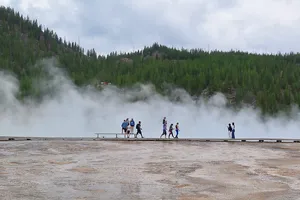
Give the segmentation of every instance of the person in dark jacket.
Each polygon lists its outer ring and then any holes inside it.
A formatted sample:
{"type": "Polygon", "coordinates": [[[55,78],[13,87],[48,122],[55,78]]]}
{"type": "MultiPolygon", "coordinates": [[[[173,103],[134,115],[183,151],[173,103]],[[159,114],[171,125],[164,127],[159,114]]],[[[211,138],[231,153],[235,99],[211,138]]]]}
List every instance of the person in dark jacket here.
{"type": "Polygon", "coordinates": [[[233,121],[232,124],[232,139],[235,139],[235,125],[233,121]]]}
{"type": "Polygon", "coordinates": [[[168,137],[169,139],[171,135],[174,139],[173,130],[173,124],[171,124],[169,128],[169,133],[168,137]]]}
{"type": "Polygon", "coordinates": [[[136,126],[137,132],[135,137],[137,138],[138,134],[140,134],[142,139],[143,138],[144,138],[142,134],[142,131],[141,122],[140,120],[136,126]]]}
{"type": "Polygon", "coordinates": [[[230,123],[229,122],[227,129],[228,127],[228,133],[230,139],[232,136],[232,127],[230,123]]]}

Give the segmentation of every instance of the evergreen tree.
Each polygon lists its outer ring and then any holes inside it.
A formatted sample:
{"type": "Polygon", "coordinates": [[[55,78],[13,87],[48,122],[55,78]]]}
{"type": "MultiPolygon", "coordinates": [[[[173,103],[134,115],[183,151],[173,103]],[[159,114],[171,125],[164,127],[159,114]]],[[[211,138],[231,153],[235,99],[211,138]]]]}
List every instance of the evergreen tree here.
{"type": "Polygon", "coordinates": [[[16,74],[20,82],[20,90],[19,99],[28,96],[38,97],[42,95],[33,85],[35,79],[42,78],[46,75],[41,68],[34,67],[36,62],[42,58],[53,57],[59,58],[60,67],[64,68],[76,85],[80,86],[90,84],[97,86],[101,81],[106,81],[121,87],[132,85],[136,83],[152,83],[156,86],[158,91],[163,92],[164,82],[184,88],[193,96],[202,94],[209,96],[217,92],[223,92],[227,97],[231,106],[239,106],[241,103],[259,107],[266,113],[274,113],[286,109],[292,104],[300,104],[300,97],[299,93],[300,87],[300,54],[296,53],[269,55],[261,55],[238,51],[223,52],[216,50],[209,52],[199,49],[177,49],[154,43],[153,45],[132,53],[123,53],[111,52],[108,56],[98,55],[94,49],[85,50],[75,42],[66,41],[57,35],[54,31],[44,28],[35,20],[31,20],[10,8],[2,7],[0,9],[0,69],[8,70],[16,74]]]}

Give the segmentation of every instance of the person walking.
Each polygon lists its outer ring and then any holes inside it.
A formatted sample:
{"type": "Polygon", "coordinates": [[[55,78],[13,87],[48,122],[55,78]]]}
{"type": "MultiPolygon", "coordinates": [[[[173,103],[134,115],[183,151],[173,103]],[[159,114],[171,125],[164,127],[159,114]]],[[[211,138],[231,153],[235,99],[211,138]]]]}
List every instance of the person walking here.
{"type": "Polygon", "coordinates": [[[140,120],[136,126],[137,132],[135,137],[137,138],[138,134],[140,134],[142,139],[143,138],[144,138],[142,134],[142,131],[141,122],[140,120]]]}
{"type": "Polygon", "coordinates": [[[167,133],[167,122],[168,121],[164,120],[163,127],[163,132],[160,137],[160,138],[164,135],[166,139],[167,133]]]}
{"type": "Polygon", "coordinates": [[[169,134],[168,136],[169,140],[171,135],[174,139],[173,130],[173,124],[171,124],[169,128],[169,134]]]}

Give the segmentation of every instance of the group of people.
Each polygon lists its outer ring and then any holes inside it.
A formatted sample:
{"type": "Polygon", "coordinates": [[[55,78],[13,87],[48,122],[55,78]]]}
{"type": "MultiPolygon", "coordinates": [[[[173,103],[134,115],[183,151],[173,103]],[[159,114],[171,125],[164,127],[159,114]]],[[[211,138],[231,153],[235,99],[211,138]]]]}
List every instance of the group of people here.
{"type": "MultiPolygon", "coordinates": [[[[125,119],[121,125],[122,130],[122,134],[124,134],[124,137],[130,138],[130,135],[133,134],[136,139],[139,134],[140,134],[142,139],[143,137],[144,139],[142,132],[141,121],[139,121],[136,125],[133,118],[132,117],[130,121],[128,117],[127,119],[125,119]],[[134,133],[134,126],[136,129],[136,133],[134,133]]],[[[160,137],[161,139],[163,135],[164,136],[170,138],[171,135],[174,138],[178,138],[179,130],[179,123],[177,122],[175,126],[176,135],[174,137],[173,130],[174,130],[173,123],[170,125],[168,130],[167,128],[167,121],[165,116],[163,119],[163,132],[160,137]],[[168,135],[167,133],[167,129],[168,131],[168,135]]]]}
{"type": "MultiPolygon", "coordinates": [[[[176,136],[174,137],[173,133],[174,127],[173,128],[173,123],[171,123],[168,130],[169,133],[168,136],[169,139],[171,135],[173,138],[178,138],[179,130],[179,123],[177,122],[175,126],[176,136]]],[[[166,139],[167,133],[167,121],[165,116],[163,119],[163,131],[160,137],[161,139],[163,135],[164,136],[165,136],[166,139]]]]}
{"type": "Polygon", "coordinates": [[[228,127],[228,132],[229,138],[234,139],[235,139],[235,125],[233,121],[231,125],[229,122],[227,129],[228,127]]]}
{"type": "Polygon", "coordinates": [[[135,122],[133,118],[130,121],[129,118],[128,118],[126,119],[125,119],[121,125],[122,129],[122,134],[124,134],[124,138],[125,137],[129,138],[132,133],[136,139],[139,134],[140,134],[142,139],[143,138],[144,138],[142,134],[142,132],[141,121],[139,121],[135,126],[135,122]],[[137,131],[135,135],[134,133],[134,127],[135,127],[137,131]]]}
{"type": "MultiPolygon", "coordinates": [[[[144,138],[142,132],[141,121],[139,121],[136,125],[133,118],[132,117],[130,121],[128,117],[127,119],[124,120],[121,126],[122,128],[122,134],[124,134],[124,138],[125,137],[129,138],[132,133],[136,139],[139,134],[141,135],[141,138],[144,138]],[[136,129],[136,135],[134,132],[134,126],[136,129]]],[[[170,124],[169,128],[168,130],[167,128],[167,121],[165,116],[163,119],[162,125],[163,123],[163,131],[160,137],[161,138],[164,136],[170,138],[171,135],[174,138],[178,138],[179,130],[179,123],[177,122],[175,126],[175,130],[176,134],[174,137],[173,130],[174,130],[173,123],[170,124]],[[167,129],[168,131],[168,135],[167,133],[167,129]]],[[[230,125],[230,122],[227,127],[228,128],[228,132],[229,138],[234,139],[235,139],[235,125],[233,121],[230,125]]]]}

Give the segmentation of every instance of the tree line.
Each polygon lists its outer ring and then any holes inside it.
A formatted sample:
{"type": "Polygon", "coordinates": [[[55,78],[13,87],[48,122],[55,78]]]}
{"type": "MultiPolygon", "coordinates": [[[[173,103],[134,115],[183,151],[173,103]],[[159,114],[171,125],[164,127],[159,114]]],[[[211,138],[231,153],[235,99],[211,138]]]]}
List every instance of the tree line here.
{"type": "Polygon", "coordinates": [[[300,54],[294,53],[272,55],[268,54],[259,54],[237,51],[224,52],[216,50],[208,52],[201,49],[181,49],[171,48],[157,43],[132,53],[121,53],[113,52],[108,55],[98,55],[94,49],[85,50],[75,42],[66,41],[57,35],[54,31],[44,27],[35,20],[31,20],[10,8],[1,6],[0,11],[0,66],[2,70],[8,70],[16,74],[20,82],[20,93],[18,98],[23,99],[24,97],[41,95],[33,86],[33,79],[45,76],[44,70],[38,67],[33,67],[39,59],[49,57],[56,57],[59,61],[60,67],[65,69],[76,85],[81,86],[91,84],[96,86],[102,81],[106,81],[121,87],[127,87],[137,83],[153,83],[159,92],[164,93],[164,83],[170,83],[183,88],[194,96],[204,95],[208,97],[217,92],[225,93],[230,106],[240,106],[245,104],[261,108],[263,112],[273,114],[283,110],[287,110],[291,104],[300,104],[300,80],[300,54]]]}

